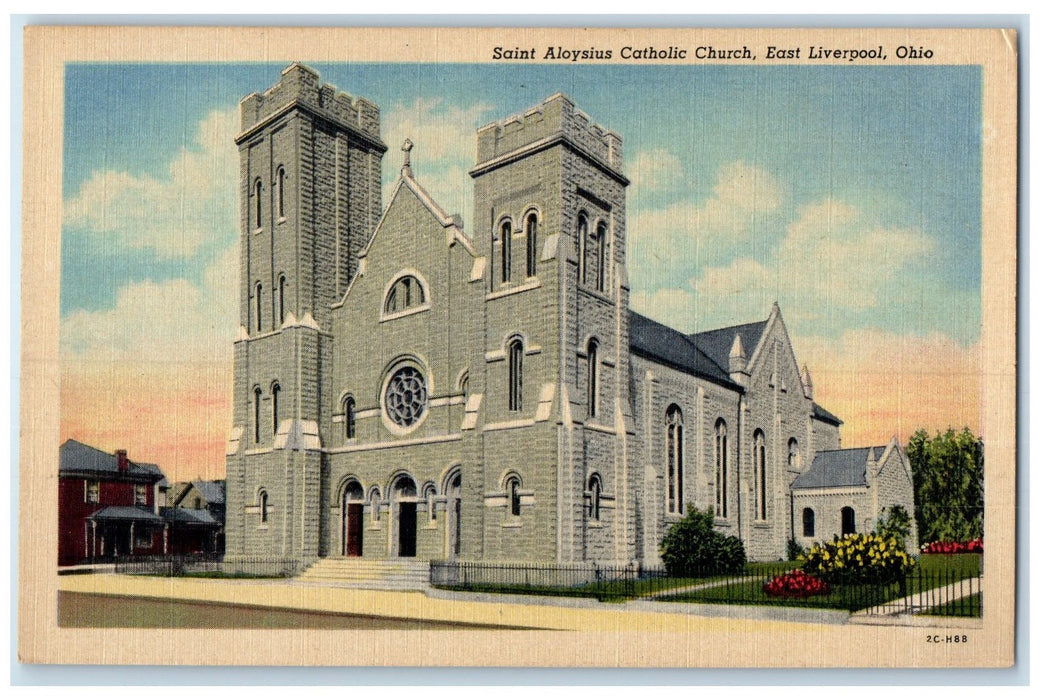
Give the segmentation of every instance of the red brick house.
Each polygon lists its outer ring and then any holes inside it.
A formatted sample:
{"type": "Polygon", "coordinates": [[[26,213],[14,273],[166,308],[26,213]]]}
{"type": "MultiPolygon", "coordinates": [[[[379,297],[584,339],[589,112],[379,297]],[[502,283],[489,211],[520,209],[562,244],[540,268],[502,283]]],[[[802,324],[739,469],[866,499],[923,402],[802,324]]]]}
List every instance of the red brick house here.
{"type": "Polygon", "coordinates": [[[124,449],[110,454],[71,439],[60,446],[58,519],[59,523],[59,566],[131,555],[163,554],[168,548],[168,531],[156,505],[157,485],[165,477],[157,465],[130,461],[124,449]]]}

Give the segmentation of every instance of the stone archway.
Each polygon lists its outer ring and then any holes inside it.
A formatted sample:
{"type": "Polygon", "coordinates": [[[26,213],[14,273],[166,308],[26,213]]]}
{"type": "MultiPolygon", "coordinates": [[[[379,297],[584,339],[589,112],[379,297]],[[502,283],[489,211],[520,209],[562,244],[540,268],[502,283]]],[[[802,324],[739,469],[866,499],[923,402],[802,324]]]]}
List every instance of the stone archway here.
{"type": "Polygon", "coordinates": [[[341,497],[341,555],[351,557],[361,557],[363,552],[364,508],[364,492],[359,482],[355,479],[350,479],[344,486],[341,497]]]}
{"type": "Polygon", "coordinates": [[[391,497],[393,520],[391,548],[392,556],[401,557],[415,557],[417,548],[417,503],[418,499],[415,481],[408,475],[401,475],[394,480],[391,489],[391,497]]]}
{"type": "Polygon", "coordinates": [[[447,501],[446,505],[447,521],[446,535],[447,557],[451,559],[459,559],[461,551],[461,472],[455,472],[447,482],[446,493],[447,501]]]}

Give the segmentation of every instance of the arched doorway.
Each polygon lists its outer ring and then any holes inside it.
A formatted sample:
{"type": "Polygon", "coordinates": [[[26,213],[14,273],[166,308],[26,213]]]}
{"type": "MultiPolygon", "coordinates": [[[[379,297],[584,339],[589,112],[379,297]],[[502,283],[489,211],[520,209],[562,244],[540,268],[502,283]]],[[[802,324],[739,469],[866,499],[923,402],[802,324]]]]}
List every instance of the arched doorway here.
{"type": "Polygon", "coordinates": [[[342,556],[358,557],[362,556],[363,548],[363,527],[364,493],[360,483],[355,479],[350,479],[344,487],[341,500],[341,552],[342,556]]]}
{"type": "Polygon", "coordinates": [[[415,481],[409,475],[400,475],[394,482],[392,486],[392,503],[396,535],[392,541],[393,555],[400,557],[416,557],[417,523],[417,491],[415,481]]]}
{"type": "Polygon", "coordinates": [[[461,472],[456,472],[449,478],[446,491],[447,501],[447,554],[449,559],[458,559],[461,551],[461,472]]]}
{"type": "Polygon", "coordinates": [[[855,513],[854,508],[847,506],[841,509],[841,525],[842,535],[854,534],[856,532],[855,513]]]}

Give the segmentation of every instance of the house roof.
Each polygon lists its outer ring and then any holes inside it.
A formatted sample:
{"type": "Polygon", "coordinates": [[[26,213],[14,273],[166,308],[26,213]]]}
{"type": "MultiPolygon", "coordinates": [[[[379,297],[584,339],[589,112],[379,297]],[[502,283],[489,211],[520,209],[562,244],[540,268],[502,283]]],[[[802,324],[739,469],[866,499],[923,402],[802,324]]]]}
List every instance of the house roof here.
{"type": "Polygon", "coordinates": [[[204,501],[210,504],[225,504],[225,491],[224,482],[218,481],[193,481],[192,485],[200,494],[204,501]]]}
{"type": "Polygon", "coordinates": [[[866,487],[867,460],[868,455],[873,449],[875,459],[879,459],[887,446],[822,451],[817,453],[809,470],[795,478],[792,484],[792,489],[838,487],[866,487]]]}
{"type": "Polygon", "coordinates": [[[729,354],[737,335],[741,336],[742,343],[749,358],[758,346],[767,324],[768,320],[743,324],[705,331],[687,336],[696,346],[722,368],[729,367],[729,354]]]}
{"type": "Polygon", "coordinates": [[[109,506],[89,515],[88,520],[103,521],[131,521],[162,522],[162,518],[152,511],[145,508],[130,506],[109,506]]]}
{"type": "Polygon", "coordinates": [[[688,373],[707,378],[717,383],[740,390],[740,386],[731,380],[727,371],[704,352],[689,336],[630,310],[630,345],[632,352],[688,373]]]}
{"type": "Polygon", "coordinates": [[[161,509],[162,519],[173,524],[182,525],[215,526],[220,524],[206,509],[195,509],[175,508],[170,507],[161,509]]]}
{"type": "MultiPolygon", "coordinates": [[[[79,442],[70,438],[60,446],[60,452],[59,475],[65,475],[74,473],[83,474],[92,474],[102,476],[115,476],[120,474],[117,456],[79,442]]],[[[164,476],[158,465],[153,464],[129,461],[127,474],[140,480],[160,481],[164,476]]]]}
{"type": "Polygon", "coordinates": [[[814,402],[812,406],[812,417],[830,423],[836,426],[839,426],[844,422],[835,415],[814,402]]]}

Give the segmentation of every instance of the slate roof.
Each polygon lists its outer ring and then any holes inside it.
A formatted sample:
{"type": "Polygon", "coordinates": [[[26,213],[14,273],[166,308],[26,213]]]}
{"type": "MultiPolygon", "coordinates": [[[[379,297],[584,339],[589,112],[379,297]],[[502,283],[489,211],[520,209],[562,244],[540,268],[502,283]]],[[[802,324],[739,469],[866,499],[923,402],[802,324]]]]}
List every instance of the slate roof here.
{"type": "Polygon", "coordinates": [[[839,426],[844,422],[833,414],[814,402],[812,406],[813,417],[832,424],[836,426],[839,426]]]}
{"type": "MultiPolygon", "coordinates": [[[[630,310],[630,349],[636,354],[694,375],[706,378],[723,385],[738,389],[742,388],[731,380],[727,371],[699,348],[689,336],[630,310]]],[[[728,367],[728,347],[726,365],[728,367]]]]}
{"type": "Polygon", "coordinates": [[[192,484],[206,502],[210,504],[225,504],[225,492],[224,483],[220,481],[193,481],[192,484]]]}
{"type": "Polygon", "coordinates": [[[714,362],[724,369],[729,367],[729,354],[734,342],[735,337],[739,334],[745,351],[749,360],[758,346],[768,321],[764,320],[756,322],[743,324],[691,334],[687,337],[714,362]]]}
{"type": "MultiPolygon", "coordinates": [[[[70,438],[60,446],[60,455],[59,474],[88,473],[106,476],[114,476],[119,474],[117,456],[79,442],[70,438]]],[[[130,460],[128,473],[132,476],[143,477],[150,477],[150,481],[158,481],[165,476],[156,464],[138,463],[130,460]]]]}
{"type": "Polygon", "coordinates": [[[108,506],[90,515],[88,520],[110,520],[162,522],[162,518],[150,510],[143,508],[131,506],[108,506]]]}
{"type": "Polygon", "coordinates": [[[809,470],[795,478],[792,484],[792,489],[838,487],[866,487],[867,456],[870,450],[874,450],[875,459],[880,459],[887,446],[870,447],[823,451],[817,453],[809,470]]]}

